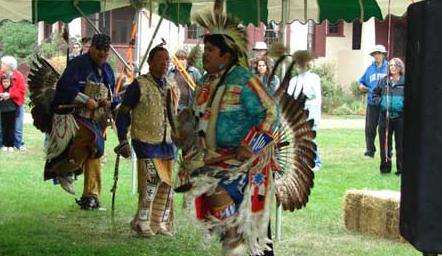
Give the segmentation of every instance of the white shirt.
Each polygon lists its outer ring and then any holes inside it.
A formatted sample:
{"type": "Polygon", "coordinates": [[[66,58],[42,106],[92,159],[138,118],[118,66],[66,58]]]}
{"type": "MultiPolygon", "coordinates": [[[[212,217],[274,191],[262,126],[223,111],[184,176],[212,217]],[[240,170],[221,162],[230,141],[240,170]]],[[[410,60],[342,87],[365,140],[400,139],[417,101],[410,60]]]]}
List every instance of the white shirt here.
{"type": "Polygon", "coordinates": [[[314,119],[315,125],[317,129],[321,118],[321,107],[322,103],[321,86],[320,77],[316,74],[309,71],[306,71],[292,78],[289,83],[288,90],[287,89],[288,94],[298,98],[302,90],[302,92],[307,98],[305,105],[305,108],[309,110],[309,119],[314,119]]]}

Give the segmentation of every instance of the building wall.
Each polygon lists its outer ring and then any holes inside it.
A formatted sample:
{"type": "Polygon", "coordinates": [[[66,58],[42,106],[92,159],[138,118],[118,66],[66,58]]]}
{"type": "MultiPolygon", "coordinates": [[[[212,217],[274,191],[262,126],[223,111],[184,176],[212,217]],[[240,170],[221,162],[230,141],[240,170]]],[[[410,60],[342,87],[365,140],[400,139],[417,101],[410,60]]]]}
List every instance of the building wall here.
{"type": "MultiPolygon", "coordinates": [[[[156,27],[160,19],[159,15],[153,14],[150,23],[149,18],[150,12],[146,12],[139,15],[138,24],[138,31],[136,46],[133,56],[135,64],[138,65],[144,57],[146,49],[147,49],[156,27]]],[[[179,48],[184,47],[184,28],[181,26],[177,26],[173,23],[165,19],[164,18],[156,36],[152,44],[151,49],[161,43],[163,38],[166,42],[166,47],[172,54],[179,48]]],[[[86,22],[81,22],[81,19],[74,19],[69,25],[70,36],[77,36],[82,37],[86,36],[87,30],[86,26],[88,26],[86,22]]],[[[128,43],[113,44],[114,47],[121,56],[126,59],[127,50],[129,46],[128,43]]],[[[142,73],[148,72],[147,59],[142,69],[142,73]]],[[[118,66],[122,66],[121,62],[118,62],[118,66]]]]}
{"type": "Polygon", "coordinates": [[[363,23],[362,28],[361,45],[361,49],[357,50],[352,50],[353,28],[352,23],[344,23],[344,27],[343,36],[332,37],[328,36],[326,38],[326,52],[325,56],[318,59],[315,63],[331,63],[335,68],[336,79],[343,87],[348,89],[353,81],[357,81],[363,73],[368,65],[372,62],[372,57],[369,56],[369,52],[375,44],[375,31],[374,20],[363,23]]]}
{"type": "Polygon", "coordinates": [[[299,50],[307,50],[308,25],[307,24],[303,24],[298,21],[294,21],[294,22],[290,24],[291,29],[290,44],[290,52],[293,52],[299,50]]]}
{"type": "MultiPolygon", "coordinates": [[[[172,54],[177,50],[184,47],[185,31],[184,27],[180,26],[177,26],[173,23],[163,18],[163,21],[154,40],[153,40],[152,48],[161,43],[163,38],[166,42],[166,46],[170,53],[172,54]]],[[[139,40],[139,51],[137,63],[141,62],[146,50],[153,35],[157,24],[161,17],[153,12],[151,27],[149,23],[148,15],[140,15],[139,31],[140,35],[139,40]]],[[[143,65],[142,73],[148,72],[148,65],[143,65]]]]}
{"type": "Polygon", "coordinates": [[[77,18],[73,20],[69,23],[69,37],[81,38],[82,33],[81,28],[81,18],[77,18]]]}

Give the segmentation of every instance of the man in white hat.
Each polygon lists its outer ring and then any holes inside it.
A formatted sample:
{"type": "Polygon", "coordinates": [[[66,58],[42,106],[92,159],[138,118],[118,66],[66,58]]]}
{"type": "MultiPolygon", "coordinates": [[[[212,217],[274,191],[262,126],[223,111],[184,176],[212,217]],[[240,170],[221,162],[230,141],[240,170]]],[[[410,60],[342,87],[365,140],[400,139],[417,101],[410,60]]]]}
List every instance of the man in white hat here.
{"type": "Polygon", "coordinates": [[[253,49],[252,49],[254,53],[256,59],[257,58],[262,58],[267,54],[268,48],[266,43],[261,41],[257,41],[259,42],[255,42],[253,49]]]}
{"type": "Polygon", "coordinates": [[[380,108],[379,104],[380,100],[378,96],[374,92],[374,90],[378,84],[381,79],[387,75],[388,62],[385,59],[387,52],[383,45],[376,45],[369,54],[374,58],[374,62],[367,68],[365,72],[359,80],[359,90],[363,93],[367,93],[367,99],[366,120],[365,129],[366,147],[365,156],[373,158],[376,150],[374,142],[376,135],[376,131],[378,124],[380,108]]]}
{"type": "Polygon", "coordinates": [[[69,55],[68,57],[70,62],[73,58],[74,58],[80,55],[81,55],[82,49],[82,47],[81,40],[77,38],[74,37],[70,39],[70,47],[69,55]]]}

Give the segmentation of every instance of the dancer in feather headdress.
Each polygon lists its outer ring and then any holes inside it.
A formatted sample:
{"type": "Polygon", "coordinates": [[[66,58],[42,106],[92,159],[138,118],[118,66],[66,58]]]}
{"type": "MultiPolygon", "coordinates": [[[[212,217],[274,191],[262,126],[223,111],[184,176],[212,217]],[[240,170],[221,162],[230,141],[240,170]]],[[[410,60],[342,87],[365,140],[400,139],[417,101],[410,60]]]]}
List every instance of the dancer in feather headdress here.
{"type": "Polygon", "coordinates": [[[106,61],[110,51],[110,39],[108,35],[99,34],[94,36],[88,53],[78,56],[71,61],[61,76],[44,59],[37,57],[29,79],[29,86],[32,108],[31,112],[34,119],[34,125],[43,132],[48,134],[45,171],[45,179],[56,179],[64,189],[70,193],[74,194],[72,183],[72,173],[85,173],[83,196],[76,202],[84,209],[99,209],[99,199],[101,188],[101,168],[100,159],[104,151],[104,129],[109,123],[109,112],[111,96],[115,82],[112,69],[106,61]]]}
{"type": "MultiPolygon", "coordinates": [[[[197,90],[194,102],[196,140],[191,140],[192,132],[189,128],[194,121],[183,122],[186,118],[180,115],[179,133],[184,140],[177,141],[184,151],[179,173],[180,185],[175,190],[195,195],[196,216],[209,230],[220,233],[224,255],[243,255],[247,252],[257,256],[270,249],[271,241],[268,235],[271,203],[276,192],[278,202],[287,210],[299,209],[306,204],[313,182],[313,175],[312,171],[315,146],[312,141],[316,134],[312,130],[313,123],[307,120],[308,113],[304,109],[304,96],[294,99],[286,93],[290,76],[286,75],[274,98],[270,96],[257,77],[253,76],[247,67],[246,49],[247,45],[246,33],[234,20],[219,13],[196,16],[196,21],[211,33],[204,35],[204,46],[203,65],[207,72],[197,90]],[[283,118],[278,121],[278,106],[275,99],[280,102],[279,106],[283,118]]],[[[289,72],[293,67],[293,63],[289,66],[289,72]]],[[[280,64],[284,57],[275,63],[280,64]]]]}

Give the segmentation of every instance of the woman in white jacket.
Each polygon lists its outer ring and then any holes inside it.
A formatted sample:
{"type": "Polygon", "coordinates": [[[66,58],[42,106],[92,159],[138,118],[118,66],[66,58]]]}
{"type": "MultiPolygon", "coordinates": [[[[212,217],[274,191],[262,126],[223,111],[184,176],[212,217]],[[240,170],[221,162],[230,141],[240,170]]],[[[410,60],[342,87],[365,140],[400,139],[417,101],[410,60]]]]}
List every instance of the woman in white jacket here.
{"type": "MultiPolygon", "coordinates": [[[[298,75],[294,77],[290,80],[288,90],[288,94],[292,95],[296,98],[300,96],[301,91],[307,98],[305,105],[305,107],[309,112],[309,118],[314,120],[313,130],[318,131],[321,118],[321,107],[322,103],[321,86],[320,77],[316,74],[310,71],[312,58],[311,54],[307,51],[302,51],[298,51],[294,53],[294,58],[296,62],[296,66],[298,71],[298,75]]],[[[319,152],[317,151],[317,156],[315,162],[315,166],[314,170],[319,170],[321,166],[321,162],[319,156],[319,152]]]]}

